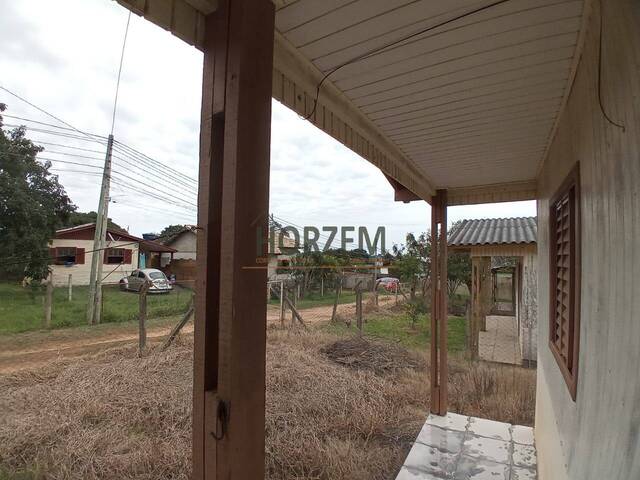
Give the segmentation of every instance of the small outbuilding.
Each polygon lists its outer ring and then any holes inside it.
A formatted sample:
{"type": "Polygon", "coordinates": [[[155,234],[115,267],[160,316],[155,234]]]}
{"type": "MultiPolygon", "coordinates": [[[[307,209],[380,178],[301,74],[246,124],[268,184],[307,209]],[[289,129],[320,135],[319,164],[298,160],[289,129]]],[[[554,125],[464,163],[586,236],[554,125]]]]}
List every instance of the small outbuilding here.
{"type": "Polygon", "coordinates": [[[472,353],[483,359],[534,366],[537,355],[537,224],[536,217],[509,218],[464,220],[452,230],[448,244],[451,250],[469,253],[472,261],[472,276],[471,309],[469,334],[472,353]]]}

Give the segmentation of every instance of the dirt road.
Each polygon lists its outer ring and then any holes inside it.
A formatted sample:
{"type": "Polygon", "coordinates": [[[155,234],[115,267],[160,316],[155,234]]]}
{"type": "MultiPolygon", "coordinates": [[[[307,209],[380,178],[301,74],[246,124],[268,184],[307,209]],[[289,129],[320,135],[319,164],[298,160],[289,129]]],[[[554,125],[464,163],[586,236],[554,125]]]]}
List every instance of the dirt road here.
{"type": "MultiPolygon", "coordinates": [[[[100,352],[107,349],[138,342],[138,327],[136,322],[120,324],[106,324],[89,327],[71,328],[47,331],[40,331],[0,336],[0,375],[26,369],[34,369],[60,359],[67,359],[100,352]]],[[[163,341],[180,317],[168,317],[163,319],[150,320],[147,329],[147,338],[150,345],[163,341]]],[[[327,322],[331,319],[333,304],[299,310],[306,325],[315,325],[327,322]]],[[[355,318],[355,303],[338,305],[337,313],[341,319],[355,318]]],[[[280,325],[280,310],[278,306],[269,305],[267,309],[267,322],[271,325],[280,325]]],[[[392,296],[379,296],[379,307],[389,307],[395,303],[392,296]]],[[[191,320],[182,331],[188,334],[193,332],[193,324],[191,320]]],[[[285,314],[285,326],[291,323],[291,312],[287,310],[285,314]]],[[[365,302],[365,313],[374,307],[365,302]]]]}
{"type": "MultiPolygon", "coordinates": [[[[77,357],[98,352],[106,349],[137,342],[138,338],[138,325],[131,323],[124,324],[112,324],[93,327],[72,328],[49,331],[41,331],[8,335],[0,337],[0,373],[8,373],[20,370],[37,368],[56,360],[77,357]]],[[[171,319],[162,319],[147,329],[147,338],[150,345],[164,339],[177,319],[172,317],[171,319]]],[[[190,334],[193,330],[193,324],[188,324],[183,331],[190,334]]]]}

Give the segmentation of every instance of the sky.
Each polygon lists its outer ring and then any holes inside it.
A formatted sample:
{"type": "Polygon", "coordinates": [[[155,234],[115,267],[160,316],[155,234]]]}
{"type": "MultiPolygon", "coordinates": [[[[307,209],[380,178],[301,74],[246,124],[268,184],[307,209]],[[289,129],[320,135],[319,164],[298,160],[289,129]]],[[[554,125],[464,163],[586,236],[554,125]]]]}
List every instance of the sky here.
{"type": "MultiPolygon", "coordinates": [[[[52,159],[53,168],[79,211],[97,210],[100,183],[99,169],[104,160],[105,138],[110,133],[117,76],[128,11],[112,0],[0,0],[0,85],[76,128],[102,137],[89,137],[61,128],[65,125],[0,89],[0,102],[9,105],[6,114],[53,125],[44,125],[5,116],[5,124],[26,124],[28,137],[46,147],[39,157],[52,159]]],[[[115,122],[114,179],[108,216],[134,234],[157,232],[169,224],[196,224],[195,212],[202,63],[202,53],[162,29],[131,14],[115,122]],[[146,190],[157,191],[163,199],[139,193],[146,190]],[[169,174],[157,162],[171,168],[169,174]]],[[[407,232],[422,233],[430,227],[430,206],[425,202],[399,203],[393,201],[393,190],[381,171],[282,105],[273,100],[271,149],[270,210],[283,224],[317,226],[365,226],[373,232],[380,226],[386,227],[386,248],[403,243],[407,232]]],[[[535,216],[535,202],[523,202],[449,207],[449,222],[467,218],[535,216]]]]}

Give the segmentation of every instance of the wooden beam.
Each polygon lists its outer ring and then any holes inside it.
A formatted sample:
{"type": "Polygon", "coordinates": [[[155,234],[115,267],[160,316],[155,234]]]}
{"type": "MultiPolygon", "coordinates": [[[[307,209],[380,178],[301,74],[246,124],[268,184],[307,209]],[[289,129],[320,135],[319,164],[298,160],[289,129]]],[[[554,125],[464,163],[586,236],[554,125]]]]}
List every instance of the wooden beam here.
{"type": "Polygon", "coordinates": [[[194,8],[200,12],[205,15],[209,15],[213,13],[217,10],[218,6],[218,0],[185,0],[187,4],[191,5],[194,8]]]}
{"type": "Polygon", "coordinates": [[[263,291],[267,278],[267,270],[246,268],[256,264],[257,256],[266,256],[267,241],[263,241],[258,252],[257,233],[266,239],[269,185],[269,164],[274,18],[274,6],[270,0],[220,0],[217,11],[206,17],[201,125],[198,212],[198,250],[194,347],[193,436],[193,480],[236,480],[264,478],[264,418],[265,396],[266,308],[263,291]]]}
{"type": "Polygon", "coordinates": [[[534,179],[530,181],[505,183],[498,184],[451,188],[447,190],[449,206],[517,201],[534,200],[537,198],[537,183],[534,179]]]}
{"type": "Polygon", "coordinates": [[[448,407],[448,387],[447,334],[448,312],[447,281],[447,190],[438,190],[431,200],[432,209],[431,222],[431,279],[432,283],[431,322],[431,334],[430,339],[431,353],[431,413],[438,415],[446,415],[448,407]]]}
{"type": "Polygon", "coordinates": [[[404,203],[408,203],[412,201],[417,201],[422,200],[421,198],[396,180],[383,172],[384,175],[389,183],[390,183],[394,190],[394,201],[401,201],[404,203]]]}

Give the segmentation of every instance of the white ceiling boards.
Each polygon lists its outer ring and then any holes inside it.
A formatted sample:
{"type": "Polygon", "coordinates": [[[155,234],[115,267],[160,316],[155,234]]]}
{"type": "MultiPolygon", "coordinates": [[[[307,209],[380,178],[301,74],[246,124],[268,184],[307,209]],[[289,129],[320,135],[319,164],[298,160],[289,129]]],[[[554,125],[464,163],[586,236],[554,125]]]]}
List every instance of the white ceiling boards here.
{"type": "MultiPolygon", "coordinates": [[[[575,70],[586,10],[585,0],[508,0],[500,2],[484,0],[277,0],[273,96],[355,151],[420,196],[427,199],[437,187],[450,189],[450,203],[471,202],[528,199],[535,195],[535,182],[575,70]],[[316,87],[326,75],[315,107],[316,87]]],[[[163,9],[151,6],[164,0],[117,0],[124,5],[200,47],[202,3],[211,7],[212,2],[173,0],[173,4],[183,4],[180,22],[167,18],[157,20],[163,9]]]]}

